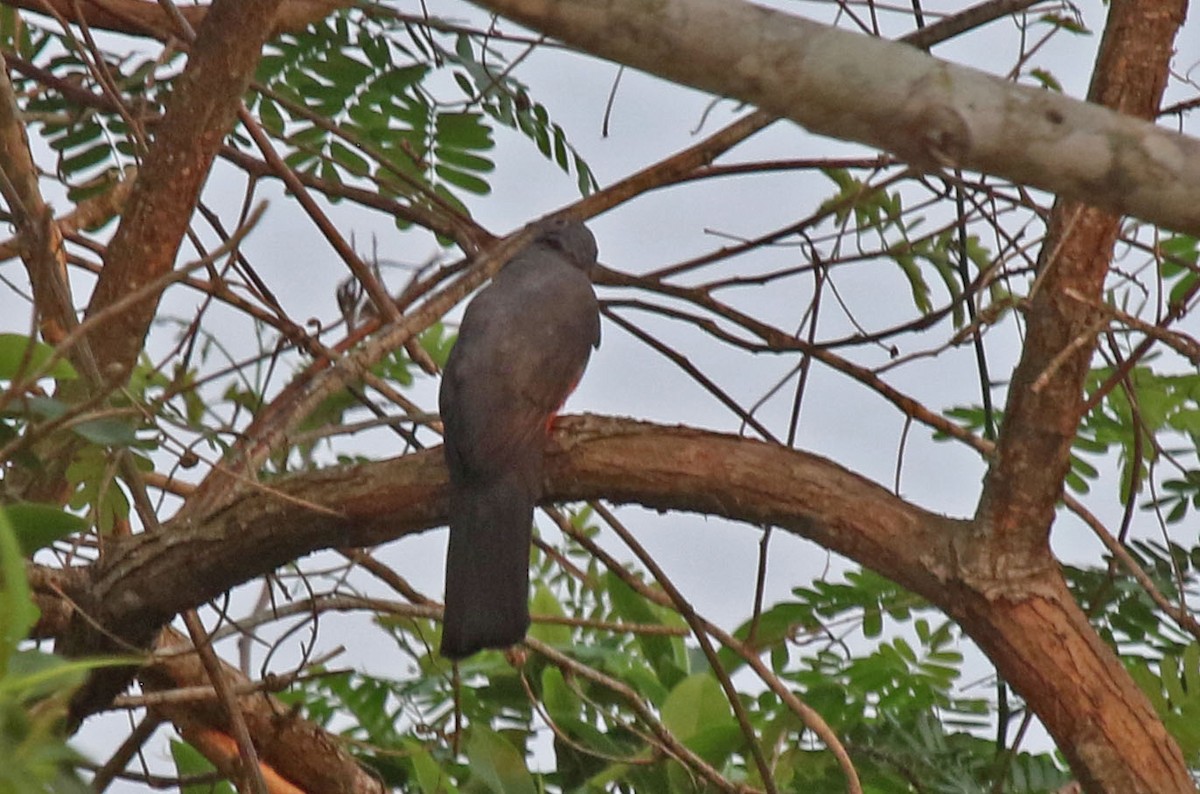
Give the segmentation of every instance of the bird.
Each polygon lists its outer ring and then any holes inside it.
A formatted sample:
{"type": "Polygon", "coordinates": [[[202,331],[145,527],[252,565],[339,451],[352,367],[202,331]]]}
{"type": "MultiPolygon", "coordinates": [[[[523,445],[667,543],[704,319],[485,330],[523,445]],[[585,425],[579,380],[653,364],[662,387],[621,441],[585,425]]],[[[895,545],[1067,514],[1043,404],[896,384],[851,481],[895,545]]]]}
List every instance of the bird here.
{"type": "Polygon", "coordinates": [[[544,448],[554,417],[581,378],[592,351],[600,345],[599,305],[590,279],[599,255],[594,236],[582,223],[571,220],[542,221],[530,242],[469,302],[443,373],[439,391],[439,408],[444,430],[444,458],[449,471],[449,537],[446,560],[443,628],[439,651],[446,659],[459,660],[486,648],[505,648],[523,641],[530,622],[528,603],[530,549],[534,507],[542,495],[544,448]]]}

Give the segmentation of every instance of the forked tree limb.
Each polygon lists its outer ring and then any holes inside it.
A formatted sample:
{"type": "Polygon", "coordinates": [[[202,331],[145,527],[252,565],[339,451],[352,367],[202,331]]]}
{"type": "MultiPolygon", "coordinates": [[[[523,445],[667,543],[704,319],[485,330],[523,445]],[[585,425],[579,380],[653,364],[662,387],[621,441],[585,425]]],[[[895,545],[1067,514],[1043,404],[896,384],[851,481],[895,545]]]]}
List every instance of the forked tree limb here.
{"type": "MultiPolygon", "coordinates": [[[[593,499],[720,516],[756,525],[771,524],[820,544],[886,576],[941,607],[980,645],[1045,721],[1078,774],[1097,792],[1167,792],[1192,790],[1171,776],[1183,766],[1177,749],[1144,699],[1128,697],[1116,659],[1087,623],[1052,562],[1000,581],[963,562],[978,555],[976,524],[927,511],[825,458],[759,441],[704,431],[591,416],[561,419],[548,452],[546,501],[593,499]]],[[[208,602],[225,591],[320,549],[375,545],[443,524],[447,482],[439,448],[394,459],[292,476],[260,484],[199,524],[176,523],[159,532],[119,540],[119,548],[74,581],[64,578],[69,594],[90,612],[90,621],[74,620],[68,643],[81,653],[105,649],[104,637],[90,629],[92,620],[136,645],[148,645],[156,629],[182,610],[208,602]]]]}

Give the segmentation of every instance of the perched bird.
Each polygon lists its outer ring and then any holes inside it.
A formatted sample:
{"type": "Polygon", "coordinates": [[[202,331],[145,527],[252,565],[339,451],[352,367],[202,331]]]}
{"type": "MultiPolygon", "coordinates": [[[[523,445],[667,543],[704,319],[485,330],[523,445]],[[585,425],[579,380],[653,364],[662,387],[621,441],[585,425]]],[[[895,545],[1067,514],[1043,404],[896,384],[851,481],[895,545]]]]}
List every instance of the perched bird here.
{"type": "Polygon", "coordinates": [[[544,448],[552,420],[581,377],[592,351],[600,342],[599,306],[589,277],[598,257],[594,236],[583,224],[572,221],[552,221],[468,304],[442,379],[439,400],[450,479],[449,536],[445,583],[445,603],[441,655],[455,660],[485,648],[502,648],[522,641],[529,625],[528,592],[531,531],[534,507],[541,495],[544,448]]]}

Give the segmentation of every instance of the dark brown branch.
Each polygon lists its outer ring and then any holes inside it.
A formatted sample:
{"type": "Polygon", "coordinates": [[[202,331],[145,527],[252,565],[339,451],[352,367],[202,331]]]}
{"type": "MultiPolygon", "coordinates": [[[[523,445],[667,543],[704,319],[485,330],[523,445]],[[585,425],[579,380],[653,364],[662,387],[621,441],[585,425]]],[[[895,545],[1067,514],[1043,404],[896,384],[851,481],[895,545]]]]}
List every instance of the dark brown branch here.
{"type": "MultiPolygon", "coordinates": [[[[236,695],[239,709],[254,738],[260,759],[273,771],[304,790],[326,794],[382,794],[384,786],[355,761],[334,736],[303,719],[275,697],[262,691],[236,695]]],[[[209,680],[206,670],[194,652],[171,655],[170,651],[186,650],[190,645],[185,637],[170,629],[164,631],[156,646],[160,652],[168,652],[154,666],[146,669],[139,677],[145,692],[158,692],[208,684],[209,680]]],[[[229,718],[216,699],[175,703],[166,699],[155,706],[155,712],[170,720],[185,734],[209,731],[229,732],[229,718]]],[[[222,664],[224,676],[232,686],[243,690],[249,681],[231,665],[222,664]]]]}
{"type": "MultiPolygon", "coordinates": [[[[72,0],[4,0],[3,5],[44,14],[49,12],[70,22],[86,24],[88,27],[133,35],[143,35],[163,39],[180,36],[175,25],[159,3],[149,0],[111,0],[77,3],[72,0]]],[[[351,0],[287,0],[267,18],[274,18],[270,28],[271,37],[283,32],[300,31],[338,9],[352,5],[351,0]]],[[[193,29],[198,28],[209,13],[210,7],[179,4],[178,11],[193,29]]]]}
{"type": "MultiPolygon", "coordinates": [[[[1054,566],[1023,570],[1000,590],[995,579],[978,573],[974,523],[937,515],[902,500],[885,489],[821,457],[754,440],[684,428],[667,428],[626,420],[585,417],[562,420],[547,457],[547,501],[602,498],[660,509],[691,511],[784,528],[880,572],[942,608],[988,653],[1006,680],[1018,688],[1047,725],[1080,774],[1114,783],[1096,791],[1174,791],[1154,781],[1168,781],[1178,752],[1145,699],[1123,690],[1118,661],[1089,627],[1054,566]]],[[[446,482],[440,450],[434,449],[387,461],[326,470],[260,484],[197,525],[178,522],[157,533],[126,538],[81,581],[68,581],[69,592],[103,628],[142,647],[170,617],[318,549],[376,545],[442,523],[446,482]]],[[[82,653],[112,647],[84,621],[73,622],[69,646],[82,653]]]]}
{"type": "MultiPolygon", "coordinates": [[[[1121,220],[1113,214],[1060,198],[1052,213],[1027,314],[1028,331],[1022,356],[1013,375],[1004,420],[977,514],[981,534],[962,561],[981,581],[994,577],[995,621],[1004,626],[1024,624],[1032,637],[1051,628],[1042,622],[1068,617],[1076,631],[1041,635],[1069,639],[1078,647],[1044,646],[1043,659],[1068,654],[1075,669],[1069,680],[1044,676],[1054,665],[1038,661],[1007,631],[975,638],[1004,675],[1026,698],[1054,736],[1087,790],[1155,793],[1195,791],[1181,754],[1130,677],[1089,627],[1062,582],[1055,577],[1055,594],[1045,599],[1028,598],[1020,586],[1021,577],[1053,564],[1048,539],[1083,408],[1083,390],[1098,332],[1106,325],[1107,316],[1090,305],[1100,302],[1121,220]],[[1099,704],[1090,714],[1066,717],[1062,708],[1037,704],[1041,700],[1084,700],[1099,704]],[[1125,742],[1127,756],[1118,764],[1115,758],[1090,757],[1097,747],[1125,742]],[[1087,719],[1086,733],[1067,723],[1087,719]],[[1129,736],[1148,737],[1148,741],[1128,741],[1129,736]]],[[[1088,99],[1142,119],[1153,119],[1161,99],[1176,34],[1184,18],[1187,3],[1132,0],[1112,4],[1088,99]]]]}

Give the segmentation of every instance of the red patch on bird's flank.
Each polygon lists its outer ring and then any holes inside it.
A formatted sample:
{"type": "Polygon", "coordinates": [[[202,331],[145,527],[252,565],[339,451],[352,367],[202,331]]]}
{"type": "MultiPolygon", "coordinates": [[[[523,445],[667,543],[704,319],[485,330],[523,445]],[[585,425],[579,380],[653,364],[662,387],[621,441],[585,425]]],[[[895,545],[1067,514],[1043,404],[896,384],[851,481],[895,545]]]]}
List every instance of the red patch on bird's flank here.
{"type": "Polygon", "coordinates": [[[576,388],[582,376],[582,371],[572,382],[563,399],[554,411],[547,416],[545,423],[545,429],[547,436],[551,433],[558,415],[566,401],[576,388]]]}

